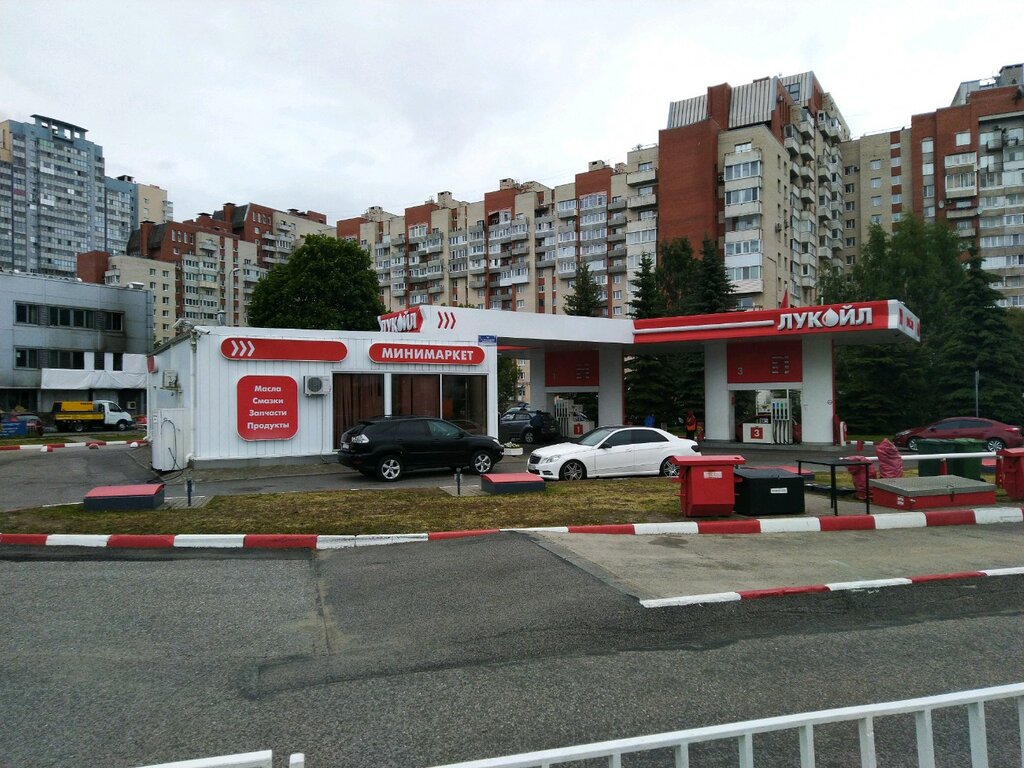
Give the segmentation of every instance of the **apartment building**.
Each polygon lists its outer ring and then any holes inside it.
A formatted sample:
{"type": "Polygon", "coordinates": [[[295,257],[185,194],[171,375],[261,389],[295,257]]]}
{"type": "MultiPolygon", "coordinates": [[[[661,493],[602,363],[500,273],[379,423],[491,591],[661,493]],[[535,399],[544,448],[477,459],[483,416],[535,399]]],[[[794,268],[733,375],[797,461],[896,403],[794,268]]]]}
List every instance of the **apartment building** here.
{"type": "Polygon", "coordinates": [[[910,177],[910,149],[912,145],[911,130],[905,128],[862,136],[858,139],[843,142],[841,149],[844,187],[843,242],[841,253],[841,264],[845,269],[854,266],[868,238],[871,226],[879,225],[889,233],[902,218],[905,211],[913,211],[914,190],[910,177]]]}
{"type": "Polygon", "coordinates": [[[995,286],[1003,295],[1002,306],[1024,307],[1024,64],[1003,66],[995,78],[961,82],[949,107],[911,117],[911,128],[866,136],[842,145],[845,188],[857,206],[846,211],[843,262],[854,263],[873,223],[890,232],[908,210],[926,221],[945,221],[959,233],[964,248],[975,248],[982,257],[984,268],[999,278],[995,286]]]}
{"type": "Polygon", "coordinates": [[[358,240],[373,258],[383,301],[390,311],[420,304],[461,304],[481,308],[554,313],[574,287],[578,265],[586,263],[601,291],[601,316],[628,316],[632,280],[645,254],[655,258],[658,242],[687,236],[698,253],[704,236],[712,237],[724,259],[741,307],[777,306],[787,291],[791,305],[814,303],[819,264],[834,259],[841,244],[842,178],[839,143],[849,137],[846,124],[830,96],[824,92],[811,72],[784,78],[767,78],[740,87],[714,86],[705,95],[671,104],[668,127],[661,131],[658,144],[633,148],[621,164],[595,160],[570,182],[552,187],[505,178],[479,202],[457,201],[449,191],[396,215],[373,206],[362,216],[337,222],[336,236],[358,240]]]}
{"type": "Polygon", "coordinates": [[[126,184],[131,196],[131,231],[138,229],[142,222],[147,221],[158,223],[165,223],[173,221],[173,203],[168,200],[168,192],[158,186],[139,183],[135,181],[133,177],[127,175],[117,176],[116,181],[126,184]]]}
{"type": "MultiPolygon", "coordinates": [[[[141,257],[171,265],[174,271],[173,292],[174,320],[184,318],[196,324],[247,325],[245,307],[256,283],[267,271],[257,263],[257,245],[237,236],[225,221],[201,214],[195,220],[160,224],[145,222],[130,237],[126,254],[132,257],[141,257]]],[[[160,331],[165,322],[160,317],[160,331]]]]}
{"type": "Polygon", "coordinates": [[[175,288],[176,264],[136,256],[112,255],[98,250],[77,255],[77,277],[85,282],[117,287],[124,287],[149,291],[153,297],[152,307],[153,315],[153,342],[158,345],[176,336],[175,329],[177,299],[175,288]]]}
{"type": "Polygon", "coordinates": [[[34,124],[10,120],[0,123],[0,267],[63,276],[75,276],[77,253],[94,250],[122,253],[131,231],[131,191],[126,184],[105,176],[105,161],[102,147],[86,138],[87,129],[48,117],[33,115],[34,124]]]}
{"type": "Polygon", "coordinates": [[[709,87],[703,95],[670,104],[668,126],[659,135],[659,242],[685,236],[698,248],[705,235],[717,242],[741,308],[776,307],[786,300],[792,305],[815,304],[818,271],[836,259],[840,246],[844,203],[840,143],[848,137],[848,128],[832,97],[822,89],[812,71],[790,76],[765,78],[735,88],[725,84],[709,87]]]}
{"type": "Polygon", "coordinates": [[[256,264],[262,268],[286,262],[293,250],[300,245],[305,237],[310,234],[335,235],[335,227],[328,224],[326,215],[319,212],[290,209],[286,212],[253,203],[241,205],[226,202],[221,209],[213,213],[211,218],[228,223],[232,232],[244,241],[253,243],[256,247],[256,264]]]}

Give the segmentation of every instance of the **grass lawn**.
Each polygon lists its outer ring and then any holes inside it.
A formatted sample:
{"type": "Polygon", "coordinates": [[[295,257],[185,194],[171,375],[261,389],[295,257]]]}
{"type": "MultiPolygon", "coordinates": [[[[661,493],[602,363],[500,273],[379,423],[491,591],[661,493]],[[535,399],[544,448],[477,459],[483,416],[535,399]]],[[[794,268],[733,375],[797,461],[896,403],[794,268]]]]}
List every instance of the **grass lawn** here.
{"type": "Polygon", "coordinates": [[[662,477],[549,484],[543,494],[453,497],[437,488],[376,491],[349,491],[216,497],[203,508],[173,510],[86,512],[81,504],[0,512],[0,533],[134,533],[138,534],[225,533],[281,533],[348,534],[402,533],[478,529],[669,521],[682,519],[677,485],[662,477]]]}

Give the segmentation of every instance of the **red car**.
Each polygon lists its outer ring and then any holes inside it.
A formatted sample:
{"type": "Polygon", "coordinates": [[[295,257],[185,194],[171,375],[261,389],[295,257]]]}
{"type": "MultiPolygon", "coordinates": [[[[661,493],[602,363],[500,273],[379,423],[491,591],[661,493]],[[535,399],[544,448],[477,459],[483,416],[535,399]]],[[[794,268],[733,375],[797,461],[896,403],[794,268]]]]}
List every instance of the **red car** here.
{"type": "Polygon", "coordinates": [[[943,419],[926,426],[900,431],[893,439],[894,445],[917,452],[920,439],[944,439],[969,438],[986,441],[985,450],[996,451],[1006,447],[1019,447],[1024,445],[1024,437],[1021,426],[1010,425],[989,419],[965,416],[943,419]]]}

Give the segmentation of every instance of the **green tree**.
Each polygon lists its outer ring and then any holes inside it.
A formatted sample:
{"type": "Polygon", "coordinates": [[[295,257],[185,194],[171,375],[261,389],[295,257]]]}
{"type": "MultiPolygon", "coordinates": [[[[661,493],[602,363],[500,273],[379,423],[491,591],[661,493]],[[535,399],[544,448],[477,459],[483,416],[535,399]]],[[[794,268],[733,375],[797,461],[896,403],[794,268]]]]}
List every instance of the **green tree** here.
{"type": "Polygon", "coordinates": [[[498,357],[498,391],[499,413],[502,413],[519,400],[518,390],[519,367],[516,359],[509,357],[498,357]]]}
{"type": "Polygon", "coordinates": [[[978,398],[978,415],[1014,424],[1024,422],[1024,402],[1021,397],[1021,390],[1024,385],[1024,365],[1019,354],[1020,347],[1010,346],[1011,330],[1008,311],[995,303],[1002,297],[991,285],[997,279],[982,269],[980,257],[972,253],[959,289],[954,295],[949,307],[950,323],[941,343],[938,356],[941,363],[935,370],[935,383],[938,394],[939,409],[943,415],[975,414],[975,372],[979,375],[978,398]]]}
{"type": "Polygon", "coordinates": [[[355,242],[322,235],[309,235],[301,246],[294,251],[286,263],[274,266],[256,285],[247,311],[250,325],[258,327],[373,331],[378,329],[377,317],[384,312],[376,277],[369,255],[355,242]]]}
{"type": "MultiPolygon", "coordinates": [[[[662,355],[640,352],[626,359],[624,372],[626,413],[634,423],[639,423],[648,415],[653,415],[659,423],[670,418],[665,408],[671,394],[672,380],[664,375],[665,363],[662,355]]],[[[647,253],[641,257],[640,268],[631,284],[630,316],[636,319],[647,319],[663,316],[663,301],[658,291],[653,260],[647,253]]]]}
{"type": "Polygon", "coordinates": [[[727,275],[724,259],[718,254],[717,246],[706,234],[702,242],[701,257],[695,269],[695,284],[690,296],[690,309],[693,314],[707,314],[731,311],[736,308],[736,298],[727,275]]]}
{"type": "Polygon", "coordinates": [[[852,432],[891,433],[901,428],[926,422],[941,416],[935,374],[941,366],[940,350],[949,325],[951,302],[963,280],[959,239],[945,224],[925,224],[914,218],[907,218],[891,236],[878,227],[872,227],[860,259],[850,275],[848,301],[899,299],[922,320],[922,342],[914,343],[839,347],[836,358],[836,382],[838,411],[852,432]]]}
{"type": "Polygon", "coordinates": [[[590,271],[586,261],[578,263],[574,284],[574,292],[564,300],[564,312],[568,315],[593,317],[597,314],[602,305],[599,289],[590,271]]]}
{"type": "Polygon", "coordinates": [[[659,245],[659,257],[655,277],[664,316],[675,316],[691,314],[692,300],[689,296],[693,290],[697,278],[698,266],[694,256],[692,246],[687,238],[678,238],[659,245]]]}

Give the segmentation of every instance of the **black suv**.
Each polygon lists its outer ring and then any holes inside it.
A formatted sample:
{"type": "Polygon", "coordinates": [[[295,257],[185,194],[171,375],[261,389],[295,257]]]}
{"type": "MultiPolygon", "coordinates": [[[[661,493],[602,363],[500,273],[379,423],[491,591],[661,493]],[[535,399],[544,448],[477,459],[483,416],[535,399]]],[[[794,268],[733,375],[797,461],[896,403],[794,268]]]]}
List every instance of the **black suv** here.
{"type": "Polygon", "coordinates": [[[537,410],[515,409],[504,412],[499,421],[499,437],[502,442],[514,441],[527,444],[532,444],[537,442],[557,440],[560,436],[558,424],[554,417],[549,412],[537,410]]]}
{"type": "Polygon", "coordinates": [[[451,468],[466,467],[479,474],[488,473],[503,456],[502,446],[493,437],[469,434],[452,423],[438,418],[410,416],[378,417],[361,421],[343,434],[338,455],[339,462],[368,476],[375,476],[384,481],[397,481],[409,470],[428,468],[451,468]]]}

